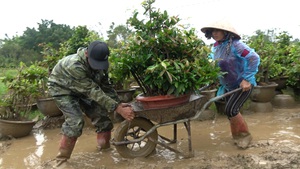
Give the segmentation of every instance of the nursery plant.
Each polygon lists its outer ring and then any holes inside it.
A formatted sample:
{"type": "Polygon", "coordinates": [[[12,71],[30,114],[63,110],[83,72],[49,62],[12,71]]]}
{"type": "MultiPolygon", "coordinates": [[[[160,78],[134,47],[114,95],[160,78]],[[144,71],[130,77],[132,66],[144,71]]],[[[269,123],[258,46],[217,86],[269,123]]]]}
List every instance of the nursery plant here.
{"type": "Polygon", "coordinates": [[[250,47],[254,48],[259,55],[261,61],[259,67],[258,73],[256,75],[257,83],[262,84],[269,83],[270,81],[275,79],[279,79],[288,75],[288,71],[290,64],[294,61],[289,56],[289,49],[291,36],[289,36],[287,32],[283,31],[278,34],[275,33],[275,30],[268,30],[264,32],[259,30],[258,30],[255,35],[249,38],[246,43],[248,43],[250,47]]]}
{"type": "Polygon", "coordinates": [[[197,37],[195,29],[180,24],[180,18],[177,16],[169,16],[166,10],[162,12],[154,7],[155,0],[147,0],[142,3],[144,10],[142,17],[136,10],[133,14],[127,21],[129,27],[133,29],[131,36],[123,44],[119,49],[115,51],[115,55],[118,55],[120,64],[119,71],[123,73],[124,77],[131,74],[142,90],[144,96],[167,95],[179,95],[193,92],[197,90],[202,86],[212,83],[216,80],[220,72],[219,68],[214,63],[209,61],[207,56],[210,51],[209,47],[205,45],[204,41],[197,37]]]}
{"type": "Polygon", "coordinates": [[[41,95],[45,95],[46,88],[45,79],[47,76],[47,69],[34,64],[28,67],[23,63],[21,62],[18,69],[17,74],[14,76],[8,75],[3,78],[2,81],[7,87],[8,89],[7,93],[1,98],[0,103],[1,107],[5,109],[3,113],[2,111],[1,118],[3,119],[18,120],[27,119],[30,115],[32,104],[36,102],[36,98],[40,97],[41,95]]]}
{"type": "MultiPolygon", "coordinates": [[[[292,61],[290,64],[290,66],[287,71],[288,72],[288,76],[287,85],[293,88],[294,89],[300,89],[300,42],[296,42],[292,44],[291,43],[289,50],[290,52],[288,56],[292,61]]],[[[299,96],[299,93],[298,94],[299,96]]]]}

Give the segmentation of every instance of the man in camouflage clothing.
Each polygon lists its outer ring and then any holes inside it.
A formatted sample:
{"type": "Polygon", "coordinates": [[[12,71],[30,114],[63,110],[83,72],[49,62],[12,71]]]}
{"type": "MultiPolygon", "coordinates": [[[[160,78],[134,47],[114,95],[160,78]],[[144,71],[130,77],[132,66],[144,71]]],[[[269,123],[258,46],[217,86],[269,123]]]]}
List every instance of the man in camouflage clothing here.
{"type": "Polygon", "coordinates": [[[64,115],[65,121],[62,126],[62,138],[60,142],[59,152],[56,158],[57,164],[59,165],[67,161],[71,155],[78,137],[81,136],[84,123],[83,112],[91,119],[93,125],[96,127],[98,149],[106,149],[110,147],[109,141],[111,137],[111,131],[113,127],[112,122],[108,116],[108,112],[117,112],[124,118],[130,121],[135,117],[131,106],[125,103],[120,103],[120,101],[117,94],[110,84],[108,76],[108,72],[109,62],[108,64],[109,49],[106,43],[99,41],[94,41],[86,48],[82,48],[78,49],[77,54],[70,55],[63,58],[59,61],[53,69],[49,77],[48,82],[49,91],[55,100],[57,105],[64,115]]]}

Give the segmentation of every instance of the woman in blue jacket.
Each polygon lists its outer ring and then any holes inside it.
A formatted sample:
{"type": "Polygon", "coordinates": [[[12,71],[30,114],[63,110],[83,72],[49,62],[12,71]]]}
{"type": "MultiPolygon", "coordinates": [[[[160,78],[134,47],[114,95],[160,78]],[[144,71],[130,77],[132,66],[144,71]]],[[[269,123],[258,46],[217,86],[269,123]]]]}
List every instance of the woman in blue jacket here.
{"type": "Polygon", "coordinates": [[[232,136],[236,145],[241,148],[247,148],[251,141],[252,137],[249,131],[248,127],[239,110],[245,102],[249,97],[251,93],[253,88],[256,84],[255,74],[257,73],[260,60],[259,55],[252,49],[247,45],[241,41],[240,42],[241,37],[232,26],[228,22],[224,21],[219,21],[201,29],[202,32],[205,33],[206,38],[210,39],[212,38],[216,41],[212,48],[212,52],[209,57],[217,62],[221,69],[221,71],[225,73],[222,77],[219,78],[220,82],[220,86],[216,95],[220,95],[240,87],[243,89],[239,92],[235,93],[225,98],[226,104],[225,108],[225,112],[230,122],[232,136]]]}

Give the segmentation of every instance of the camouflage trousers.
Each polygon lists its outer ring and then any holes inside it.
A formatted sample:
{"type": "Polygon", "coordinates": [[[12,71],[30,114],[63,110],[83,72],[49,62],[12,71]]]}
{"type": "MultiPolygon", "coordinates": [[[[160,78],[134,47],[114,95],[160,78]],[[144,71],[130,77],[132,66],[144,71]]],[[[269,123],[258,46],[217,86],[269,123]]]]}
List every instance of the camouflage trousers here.
{"type": "Polygon", "coordinates": [[[110,118],[109,118],[107,110],[102,107],[97,103],[96,102],[89,99],[79,98],[75,96],[61,96],[57,97],[53,97],[58,107],[63,113],[65,118],[65,122],[63,124],[61,129],[63,134],[69,137],[77,137],[81,136],[83,127],[84,127],[84,121],[83,112],[87,117],[91,119],[92,124],[96,127],[96,133],[100,132],[111,131],[113,127],[113,124],[110,118]]]}

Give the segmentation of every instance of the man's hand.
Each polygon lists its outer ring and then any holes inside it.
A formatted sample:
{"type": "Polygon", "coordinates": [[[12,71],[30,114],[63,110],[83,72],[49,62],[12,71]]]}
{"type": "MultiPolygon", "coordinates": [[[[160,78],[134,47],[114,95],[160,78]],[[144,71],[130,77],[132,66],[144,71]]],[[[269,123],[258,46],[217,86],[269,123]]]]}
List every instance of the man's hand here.
{"type": "Polygon", "coordinates": [[[251,83],[247,82],[249,81],[243,80],[242,81],[240,84],[241,89],[242,87],[243,92],[246,91],[250,90],[251,88],[251,83]]]}
{"type": "Polygon", "coordinates": [[[133,113],[133,108],[131,107],[132,106],[126,103],[121,103],[121,105],[120,103],[115,111],[118,113],[124,118],[129,121],[133,120],[135,116],[134,111],[133,113]]]}

